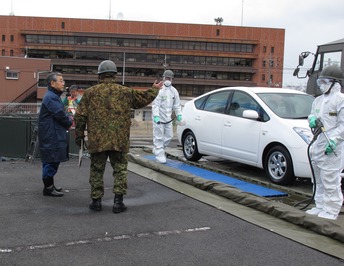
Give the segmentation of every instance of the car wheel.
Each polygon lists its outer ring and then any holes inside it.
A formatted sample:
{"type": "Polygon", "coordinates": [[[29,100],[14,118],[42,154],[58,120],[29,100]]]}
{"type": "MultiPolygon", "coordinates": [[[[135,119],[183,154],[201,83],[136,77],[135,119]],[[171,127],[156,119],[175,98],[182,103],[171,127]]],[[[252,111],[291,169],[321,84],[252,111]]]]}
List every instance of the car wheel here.
{"type": "Polygon", "coordinates": [[[184,134],[182,145],[183,149],[183,153],[186,159],[192,161],[198,161],[202,156],[198,151],[196,138],[195,138],[194,134],[190,131],[184,134]]]}
{"type": "Polygon", "coordinates": [[[264,168],[267,175],[273,183],[283,185],[287,185],[292,183],[295,179],[295,177],[293,169],[293,165],[291,157],[287,149],[281,146],[275,146],[269,150],[265,159],[264,164],[264,168]]]}

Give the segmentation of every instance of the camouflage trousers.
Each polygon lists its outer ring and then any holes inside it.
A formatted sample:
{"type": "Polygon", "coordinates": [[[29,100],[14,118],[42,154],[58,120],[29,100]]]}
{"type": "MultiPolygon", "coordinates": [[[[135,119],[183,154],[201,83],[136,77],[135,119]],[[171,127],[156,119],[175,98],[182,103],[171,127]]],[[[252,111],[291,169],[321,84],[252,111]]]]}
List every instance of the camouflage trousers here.
{"type": "Polygon", "coordinates": [[[116,151],[103,151],[105,152],[93,153],[90,156],[91,161],[90,170],[90,177],[89,182],[91,186],[91,199],[97,199],[102,198],[104,194],[104,182],[103,178],[106,165],[108,157],[113,170],[113,179],[114,177],[113,193],[126,195],[127,189],[127,169],[128,161],[125,153],[116,151]]]}

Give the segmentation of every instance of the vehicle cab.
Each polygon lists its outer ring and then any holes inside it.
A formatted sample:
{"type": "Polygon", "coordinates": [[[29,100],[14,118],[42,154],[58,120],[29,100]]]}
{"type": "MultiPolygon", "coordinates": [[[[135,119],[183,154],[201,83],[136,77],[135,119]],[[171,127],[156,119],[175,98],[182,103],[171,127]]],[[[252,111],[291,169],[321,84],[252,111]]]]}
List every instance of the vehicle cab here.
{"type": "MultiPolygon", "coordinates": [[[[327,44],[319,45],[315,54],[311,52],[302,52],[299,56],[299,63],[294,71],[293,76],[296,76],[298,78],[308,78],[306,93],[316,96],[320,95],[321,93],[316,83],[316,81],[322,70],[326,67],[332,65],[336,65],[340,67],[344,72],[344,38],[339,40],[328,43],[327,44]],[[305,60],[310,54],[314,55],[314,59],[312,63],[312,67],[309,69],[304,68],[305,60]]],[[[343,91],[343,84],[342,85],[342,93],[343,91]]]]}

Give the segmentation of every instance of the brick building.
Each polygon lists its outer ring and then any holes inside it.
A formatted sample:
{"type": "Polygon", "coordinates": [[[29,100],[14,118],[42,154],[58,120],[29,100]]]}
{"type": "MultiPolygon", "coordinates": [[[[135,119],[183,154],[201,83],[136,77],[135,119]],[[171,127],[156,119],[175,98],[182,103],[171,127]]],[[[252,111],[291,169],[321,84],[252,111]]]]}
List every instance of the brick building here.
{"type": "Polygon", "coordinates": [[[51,69],[51,59],[43,59],[29,58],[10,56],[0,56],[0,67],[1,71],[0,80],[0,102],[5,103],[15,102],[36,103],[37,101],[37,96],[38,84],[41,75],[46,75],[51,69]]]}
{"type": "MultiPolygon", "coordinates": [[[[217,88],[227,86],[282,86],[282,77],[285,33],[285,29],[213,25],[109,20],[8,16],[0,16],[0,31],[1,39],[0,44],[1,56],[34,58],[51,60],[52,70],[62,72],[67,86],[75,84],[86,89],[97,82],[97,67],[102,60],[112,59],[118,67],[117,81],[131,87],[138,88],[150,87],[155,79],[160,79],[164,70],[168,68],[175,72],[174,84],[182,96],[194,97],[217,88]]],[[[43,87],[43,81],[46,77],[43,73],[40,77],[39,85],[43,87]]],[[[44,88],[38,90],[38,100],[43,96],[44,88]]],[[[5,66],[1,65],[0,71],[5,71],[5,66]]]]}

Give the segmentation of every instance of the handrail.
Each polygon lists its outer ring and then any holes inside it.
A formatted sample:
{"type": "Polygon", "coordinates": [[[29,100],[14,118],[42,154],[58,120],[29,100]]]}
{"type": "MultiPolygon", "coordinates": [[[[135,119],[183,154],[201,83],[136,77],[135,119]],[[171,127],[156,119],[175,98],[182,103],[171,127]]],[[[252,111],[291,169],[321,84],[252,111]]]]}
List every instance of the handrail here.
{"type": "Polygon", "coordinates": [[[37,89],[36,85],[38,84],[38,81],[37,81],[26,90],[15,98],[15,99],[8,103],[7,105],[0,109],[0,113],[4,114],[14,112],[17,107],[16,105],[12,105],[16,103],[22,103],[36,93],[37,93],[37,89]]]}

